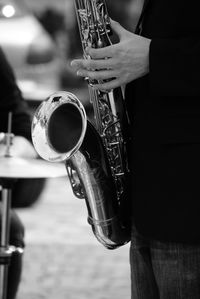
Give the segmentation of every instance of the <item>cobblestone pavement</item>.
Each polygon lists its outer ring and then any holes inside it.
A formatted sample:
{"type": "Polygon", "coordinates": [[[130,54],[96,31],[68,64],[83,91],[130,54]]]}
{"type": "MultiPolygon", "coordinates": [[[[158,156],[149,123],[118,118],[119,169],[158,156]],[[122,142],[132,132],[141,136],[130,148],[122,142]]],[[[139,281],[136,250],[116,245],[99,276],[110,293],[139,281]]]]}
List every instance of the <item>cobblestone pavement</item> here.
{"type": "Polygon", "coordinates": [[[73,194],[67,178],[48,179],[45,188],[39,200],[33,207],[24,209],[18,209],[17,211],[26,228],[26,247],[24,255],[24,262],[22,280],[18,294],[18,299],[103,299],[126,299],[130,298],[130,281],[129,258],[129,244],[115,250],[108,250],[96,240],[87,221],[87,213],[85,204],[83,200],[76,199],[73,194]]]}

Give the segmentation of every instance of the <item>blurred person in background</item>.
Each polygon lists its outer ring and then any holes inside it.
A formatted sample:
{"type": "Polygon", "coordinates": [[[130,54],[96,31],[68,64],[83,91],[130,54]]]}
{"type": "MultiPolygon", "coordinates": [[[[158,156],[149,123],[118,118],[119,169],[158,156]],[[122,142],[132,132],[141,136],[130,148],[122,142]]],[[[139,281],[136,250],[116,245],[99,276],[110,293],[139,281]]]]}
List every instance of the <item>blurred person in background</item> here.
{"type": "Polygon", "coordinates": [[[200,299],[200,190],[199,186],[200,152],[200,83],[199,79],[200,59],[200,31],[198,1],[193,1],[191,5],[181,0],[171,2],[164,0],[154,1],[146,0],[135,33],[128,31],[118,23],[112,20],[112,28],[119,37],[119,43],[100,49],[87,49],[87,53],[91,56],[92,60],[77,59],[71,62],[73,69],[80,76],[102,81],[93,88],[103,90],[108,90],[121,86],[126,86],[125,97],[131,122],[132,145],[130,151],[130,166],[132,177],[132,236],[130,252],[132,291],[132,299],[179,299],[200,299]]]}
{"type": "MultiPolygon", "coordinates": [[[[17,85],[14,74],[1,48],[0,49],[0,93],[1,97],[0,102],[0,132],[7,133],[8,123],[8,113],[12,111],[12,133],[14,134],[13,143],[11,146],[10,151],[11,156],[15,157],[32,158],[36,158],[37,156],[31,142],[31,121],[27,106],[17,85]]],[[[22,254],[14,253],[11,258],[11,262],[9,267],[8,276],[7,299],[12,299],[16,298],[16,295],[20,281],[22,268],[22,254]]],[[[10,245],[17,247],[24,248],[24,227],[22,223],[14,210],[11,208],[10,233],[10,245]]],[[[28,186],[25,180],[21,183],[19,188],[17,180],[14,186],[12,202],[15,207],[15,200],[19,206],[18,196],[25,196],[25,199],[20,199],[28,204],[28,200],[31,195],[31,192],[38,188],[38,185],[36,186],[29,181],[28,186]],[[24,185],[26,191],[22,190],[24,185]]],[[[1,157],[5,155],[6,146],[2,140],[0,140],[0,155],[1,157]]],[[[2,213],[0,208],[0,222],[2,213]]],[[[1,190],[0,192],[0,198],[1,196],[1,190]]]]}

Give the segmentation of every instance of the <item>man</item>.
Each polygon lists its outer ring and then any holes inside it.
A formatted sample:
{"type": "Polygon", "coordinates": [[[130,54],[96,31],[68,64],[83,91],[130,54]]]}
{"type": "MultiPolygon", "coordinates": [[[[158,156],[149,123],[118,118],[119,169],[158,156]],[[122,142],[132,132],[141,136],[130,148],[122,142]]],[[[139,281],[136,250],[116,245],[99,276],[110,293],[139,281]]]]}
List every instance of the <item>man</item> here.
{"type": "Polygon", "coordinates": [[[119,36],[120,40],[118,44],[100,49],[86,49],[92,60],[72,60],[72,66],[80,76],[106,80],[102,84],[97,84],[94,88],[108,90],[119,86],[126,85],[125,97],[131,122],[132,144],[130,163],[134,185],[132,198],[132,238],[130,256],[133,299],[189,299],[200,299],[200,191],[199,187],[200,151],[200,81],[199,77],[200,63],[200,26],[198,12],[198,1],[196,0],[189,4],[184,1],[149,0],[145,2],[144,10],[135,34],[127,31],[116,22],[112,22],[113,29],[119,36]]]}
{"type": "MultiPolygon", "coordinates": [[[[20,91],[16,84],[15,78],[12,70],[1,48],[0,49],[0,132],[7,132],[8,122],[8,116],[9,112],[12,112],[12,131],[15,135],[12,145],[10,149],[10,153],[13,157],[17,156],[33,158],[36,157],[36,153],[31,143],[31,127],[30,116],[26,105],[23,99],[20,91]]],[[[12,299],[16,298],[16,295],[20,281],[22,268],[22,255],[16,252],[12,255],[11,262],[9,267],[8,276],[7,299],[12,299]]],[[[20,248],[24,248],[24,227],[20,220],[13,210],[11,214],[10,231],[10,237],[9,244],[20,248]]],[[[6,146],[3,142],[0,142],[0,156],[5,156],[6,146]]],[[[1,220],[1,212],[0,214],[0,222],[1,220]]],[[[1,198],[1,191],[0,196],[1,198]]]]}

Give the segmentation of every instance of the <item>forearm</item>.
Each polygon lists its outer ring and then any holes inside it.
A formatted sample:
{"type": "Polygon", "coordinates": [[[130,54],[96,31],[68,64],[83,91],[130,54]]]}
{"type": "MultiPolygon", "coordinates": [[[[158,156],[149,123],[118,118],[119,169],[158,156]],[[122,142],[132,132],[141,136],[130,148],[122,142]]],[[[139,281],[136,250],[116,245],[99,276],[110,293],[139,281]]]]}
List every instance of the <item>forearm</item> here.
{"type": "Polygon", "coordinates": [[[8,124],[8,112],[12,112],[13,115],[12,120],[12,132],[16,135],[22,136],[30,140],[32,139],[30,134],[31,128],[31,122],[27,104],[24,100],[21,92],[16,82],[16,79],[13,70],[7,60],[0,47],[0,62],[1,63],[0,82],[1,82],[0,89],[1,96],[0,101],[0,132],[6,132],[8,124]]]}
{"type": "Polygon", "coordinates": [[[13,145],[12,145],[14,153],[13,154],[13,155],[18,156],[34,158],[38,156],[31,142],[24,137],[20,136],[15,136],[13,140],[13,145]]]}
{"type": "MultiPolygon", "coordinates": [[[[28,140],[31,141],[31,126],[29,118],[27,115],[22,113],[16,117],[17,118],[13,120],[12,125],[12,133],[15,135],[22,136],[28,140]]],[[[8,114],[2,116],[0,112],[1,125],[0,126],[0,132],[7,132],[8,128],[8,114]]],[[[15,118],[15,116],[13,117],[15,118]]]]}
{"type": "Polygon", "coordinates": [[[17,136],[21,136],[25,138],[31,142],[31,123],[29,115],[28,115],[25,113],[20,113],[13,122],[13,128],[12,132],[17,136]]]}
{"type": "Polygon", "coordinates": [[[16,135],[22,136],[29,140],[31,140],[31,120],[28,108],[26,103],[21,96],[21,95],[20,91],[16,90],[12,91],[8,94],[3,94],[2,98],[0,102],[0,132],[7,132],[8,124],[8,113],[12,111],[12,129],[11,127],[12,132],[16,135]]]}
{"type": "MultiPolygon", "coordinates": [[[[17,136],[15,135],[12,140],[10,148],[10,154],[11,156],[22,157],[31,158],[35,158],[38,156],[31,142],[24,137],[22,136],[17,136]]],[[[6,152],[7,148],[6,142],[5,139],[0,139],[0,156],[4,156],[6,152]]]]}

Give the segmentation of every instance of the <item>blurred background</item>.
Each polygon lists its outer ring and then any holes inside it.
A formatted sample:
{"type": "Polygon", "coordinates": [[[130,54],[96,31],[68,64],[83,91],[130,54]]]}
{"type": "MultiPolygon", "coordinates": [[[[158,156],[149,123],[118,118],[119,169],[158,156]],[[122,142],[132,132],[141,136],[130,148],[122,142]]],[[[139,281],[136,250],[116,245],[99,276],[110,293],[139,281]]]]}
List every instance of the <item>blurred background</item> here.
{"type": "MultiPolygon", "coordinates": [[[[36,196],[30,198],[28,202],[20,204],[17,212],[26,227],[26,247],[24,258],[23,276],[17,299],[52,299],[56,297],[60,299],[83,299],[87,298],[102,299],[114,299],[130,298],[129,244],[113,251],[106,250],[95,238],[87,221],[87,213],[84,201],[76,199],[72,193],[67,176],[66,177],[46,180],[41,189],[41,193],[36,196]]],[[[82,56],[81,46],[74,8],[72,0],[0,0],[0,45],[3,49],[14,70],[20,88],[33,114],[41,101],[55,91],[62,90],[73,92],[82,102],[88,114],[91,110],[86,82],[74,74],[70,67],[71,60],[82,56]]],[[[120,22],[126,29],[134,31],[144,0],[107,0],[109,15],[115,20],[120,22]]]]}
{"type": "MultiPolygon", "coordinates": [[[[29,101],[30,105],[35,104],[45,98],[52,92],[62,89],[76,90],[77,96],[81,95],[81,99],[84,104],[88,105],[88,97],[84,90],[86,84],[83,79],[79,78],[71,71],[70,62],[73,58],[82,56],[81,46],[74,8],[73,0],[42,0],[38,1],[24,0],[0,0],[0,43],[16,73],[19,85],[24,95],[25,99],[29,101]]],[[[142,6],[143,0],[107,0],[107,4],[110,16],[115,20],[119,21],[125,28],[134,31],[135,26],[142,6]]]]}

